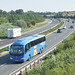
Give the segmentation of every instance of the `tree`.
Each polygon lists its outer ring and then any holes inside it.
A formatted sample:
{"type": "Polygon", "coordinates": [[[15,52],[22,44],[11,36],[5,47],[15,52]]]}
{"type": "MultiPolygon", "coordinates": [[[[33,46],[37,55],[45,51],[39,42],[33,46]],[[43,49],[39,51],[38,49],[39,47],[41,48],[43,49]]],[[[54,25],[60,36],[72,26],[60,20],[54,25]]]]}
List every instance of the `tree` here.
{"type": "Polygon", "coordinates": [[[5,11],[3,11],[3,15],[6,14],[8,13],[5,11]]]}
{"type": "Polygon", "coordinates": [[[18,24],[16,25],[22,28],[27,28],[27,23],[22,19],[19,20],[18,19],[16,24],[18,24]]]}
{"type": "Polygon", "coordinates": [[[10,13],[11,14],[15,14],[15,11],[11,10],[10,13]]]}
{"type": "Polygon", "coordinates": [[[62,18],[63,17],[62,12],[58,12],[55,16],[57,17],[55,18],[62,18]]]}
{"type": "Polygon", "coordinates": [[[47,18],[47,17],[45,13],[43,17],[46,18],[47,18]]]}
{"type": "Polygon", "coordinates": [[[5,23],[9,22],[8,21],[7,18],[1,17],[0,20],[0,24],[5,23]]]}
{"type": "Polygon", "coordinates": [[[0,10],[0,14],[4,13],[3,12],[3,10],[0,10]]]}
{"type": "Polygon", "coordinates": [[[31,27],[30,23],[28,21],[27,26],[27,27],[31,27]]]}
{"type": "Polygon", "coordinates": [[[34,25],[37,23],[35,21],[31,21],[31,24],[34,25]]]}
{"type": "Polygon", "coordinates": [[[67,15],[66,13],[65,18],[68,18],[68,14],[67,15]]]}
{"type": "Polygon", "coordinates": [[[35,12],[33,11],[28,11],[27,13],[31,14],[35,12]]]}
{"type": "Polygon", "coordinates": [[[15,15],[11,15],[8,17],[9,23],[15,24],[16,20],[16,19],[15,15]]]}
{"type": "Polygon", "coordinates": [[[22,9],[18,9],[17,11],[16,9],[16,14],[23,14],[24,13],[22,9]]]}

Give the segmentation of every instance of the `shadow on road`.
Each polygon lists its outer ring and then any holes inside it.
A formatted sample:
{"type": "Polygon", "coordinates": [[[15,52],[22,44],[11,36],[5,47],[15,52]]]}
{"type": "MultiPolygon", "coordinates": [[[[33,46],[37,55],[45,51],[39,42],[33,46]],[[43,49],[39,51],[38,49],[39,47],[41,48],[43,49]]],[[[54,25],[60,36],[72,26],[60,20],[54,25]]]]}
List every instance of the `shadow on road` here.
{"type": "Polygon", "coordinates": [[[10,59],[10,58],[9,54],[7,54],[1,57],[0,58],[0,66],[4,64],[5,65],[11,65],[9,64],[13,65],[14,63],[14,65],[19,64],[23,64],[20,62],[12,62],[10,59]]]}

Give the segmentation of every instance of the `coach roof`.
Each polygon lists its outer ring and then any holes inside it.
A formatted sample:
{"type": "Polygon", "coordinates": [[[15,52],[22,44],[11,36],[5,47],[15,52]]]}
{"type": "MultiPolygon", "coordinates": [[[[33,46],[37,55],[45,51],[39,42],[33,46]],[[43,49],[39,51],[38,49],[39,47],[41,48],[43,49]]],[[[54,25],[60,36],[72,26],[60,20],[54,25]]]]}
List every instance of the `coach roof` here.
{"type": "Polygon", "coordinates": [[[29,43],[29,42],[37,39],[45,36],[46,35],[33,35],[35,36],[26,37],[18,40],[11,45],[21,45],[29,43]]]}

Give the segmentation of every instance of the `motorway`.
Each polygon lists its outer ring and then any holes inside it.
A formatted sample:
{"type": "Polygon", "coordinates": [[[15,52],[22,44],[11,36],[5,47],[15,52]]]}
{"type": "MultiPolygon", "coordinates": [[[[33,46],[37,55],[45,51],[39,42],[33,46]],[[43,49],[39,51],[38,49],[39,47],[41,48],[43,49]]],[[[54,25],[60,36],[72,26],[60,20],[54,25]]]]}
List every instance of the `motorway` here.
{"type": "MultiPolygon", "coordinates": [[[[73,33],[75,29],[75,25],[74,28],[70,28],[70,26],[72,23],[72,21],[66,23],[67,28],[66,29],[62,29],[62,33],[60,33],[54,32],[53,34],[49,35],[46,37],[47,43],[47,48],[44,50],[47,50],[51,48],[51,47],[55,45],[62,40],[65,39],[65,38],[73,33]]],[[[37,55],[30,59],[30,61],[27,61],[23,63],[15,63],[11,62],[9,58],[9,54],[6,55],[1,57],[0,58],[0,75],[8,75],[12,72],[24,65],[32,60],[36,57],[40,55],[37,55]]]]}
{"type": "Polygon", "coordinates": [[[13,43],[14,41],[16,41],[17,39],[24,38],[24,37],[31,36],[35,34],[37,34],[39,33],[48,30],[48,29],[51,29],[53,27],[59,24],[59,21],[58,20],[52,20],[52,23],[50,19],[47,20],[46,23],[49,23],[49,24],[43,26],[34,30],[30,31],[22,35],[21,37],[15,38],[14,39],[4,39],[4,40],[0,41],[0,49],[2,49],[3,47],[6,47],[9,46],[9,44],[13,43]],[[51,22],[51,23],[50,23],[51,22]]]}

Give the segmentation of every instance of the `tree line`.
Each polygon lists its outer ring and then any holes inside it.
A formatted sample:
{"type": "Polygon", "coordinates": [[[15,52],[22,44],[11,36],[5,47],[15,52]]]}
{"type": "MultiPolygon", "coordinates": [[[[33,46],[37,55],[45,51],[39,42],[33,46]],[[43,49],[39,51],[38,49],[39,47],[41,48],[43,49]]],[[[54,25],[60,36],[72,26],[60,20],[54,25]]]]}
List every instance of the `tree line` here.
{"type": "Polygon", "coordinates": [[[65,11],[61,12],[56,12],[58,13],[54,12],[43,12],[39,13],[39,12],[37,13],[44,16],[42,17],[49,18],[70,18],[75,19],[75,11],[65,11]]]}
{"type": "Polygon", "coordinates": [[[0,10],[0,25],[4,23],[9,23],[13,25],[14,26],[25,27],[23,26],[27,27],[30,27],[31,25],[35,25],[36,23],[41,22],[45,20],[46,19],[42,18],[44,17],[39,14],[32,11],[25,12],[21,9],[19,9],[15,11],[11,10],[10,12],[5,12],[7,11],[0,10]]]}

